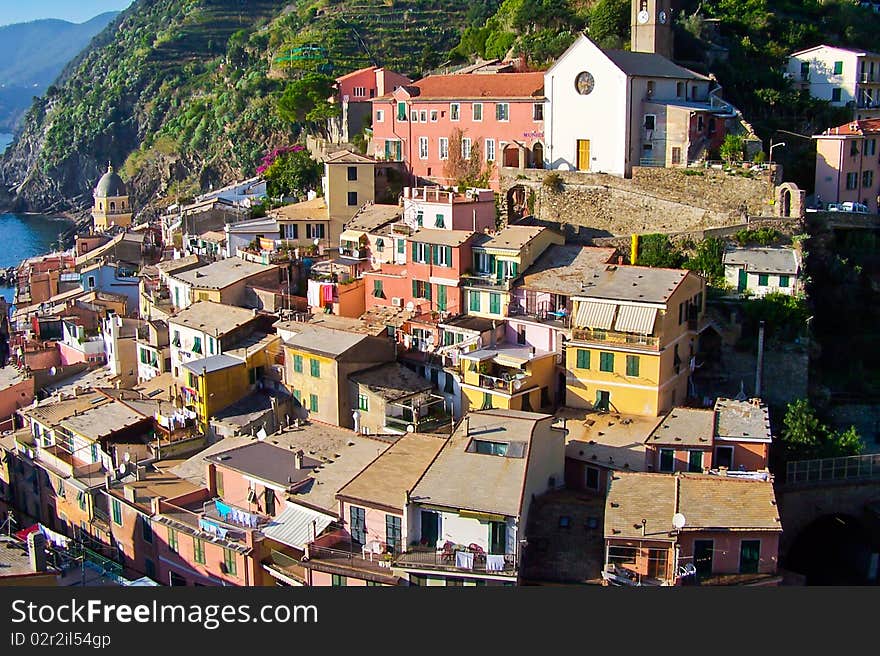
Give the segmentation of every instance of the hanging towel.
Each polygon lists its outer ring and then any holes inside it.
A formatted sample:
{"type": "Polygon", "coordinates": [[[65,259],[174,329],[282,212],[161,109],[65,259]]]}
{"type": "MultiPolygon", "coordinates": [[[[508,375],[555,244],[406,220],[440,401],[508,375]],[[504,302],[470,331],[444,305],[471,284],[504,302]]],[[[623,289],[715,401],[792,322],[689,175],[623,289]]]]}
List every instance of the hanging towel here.
{"type": "Polygon", "coordinates": [[[314,307],[320,306],[320,286],[315,280],[309,280],[307,290],[307,301],[309,306],[314,307]]]}
{"type": "Polygon", "coordinates": [[[224,518],[232,512],[232,508],[225,504],[220,501],[215,501],[215,506],[217,511],[220,516],[224,518]]]}
{"type": "Polygon", "coordinates": [[[486,571],[503,571],[505,564],[505,559],[504,555],[486,555],[486,571]]]}
{"type": "Polygon", "coordinates": [[[456,567],[460,568],[469,569],[473,569],[474,554],[469,552],[462,551],[458,551],[456,554],[456,567]]]}
{"type": "Polygon", "coordinates": [[[333,285],[322,285],[322,296],[325,303],[332,304],[334,297],[334,292],[333,285]]]}

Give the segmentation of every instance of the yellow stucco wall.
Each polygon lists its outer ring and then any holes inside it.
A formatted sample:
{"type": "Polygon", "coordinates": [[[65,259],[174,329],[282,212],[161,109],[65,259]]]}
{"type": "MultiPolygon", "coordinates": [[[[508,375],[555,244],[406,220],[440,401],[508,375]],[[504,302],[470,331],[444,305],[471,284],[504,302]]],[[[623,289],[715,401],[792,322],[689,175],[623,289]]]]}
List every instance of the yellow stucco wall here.
{"type": "Polygon", "coordinates": [[[541,389],[546,387],[549,400],[553,404],[553,379],[555,372],[555,357],[538,358],[526,364],[526,371],[530,376],[522,381],[522,388],[511,395],[503,391],[480,386],[479,371],[475,371],[472,366],[473,362],[463,360],[463,379],[462,390],[463,412],[484,409],[484,393],[490,393],[492,408],[522,410],[524,403],[524,398],[528,398],[527,410],[530,406],[532,411],[539,411],[542,406],[541,395],[541,389]]]}

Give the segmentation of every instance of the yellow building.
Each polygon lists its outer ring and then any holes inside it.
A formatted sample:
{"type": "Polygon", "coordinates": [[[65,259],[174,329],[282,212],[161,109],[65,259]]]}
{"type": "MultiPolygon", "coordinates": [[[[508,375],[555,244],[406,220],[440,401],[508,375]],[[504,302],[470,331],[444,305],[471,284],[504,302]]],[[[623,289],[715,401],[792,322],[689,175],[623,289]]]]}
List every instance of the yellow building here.
{"type": "Polygon", "coordinates": [[[506,317],[512,297],[512,287],[515,280],[551,245],[565,243],[562,236],[544,227],[509,226],[492,235],[480,235],[474,241],[472,248],[472,267],[462,276],[464,295],[463,310],[471,315],[499,319],[506,317]]]}
{"type": "Polygon", "coordinates": [[[96,232],[104,231],[115,225],[125,227],[130,226],[132,222],[132,214],[127,189],[125,184],[119,175],[115,173],[113,166],[108,164],[108,170],[100,179],[94,191],[94,204],[92,212],[94,223],[94,228],[96,232]]]}
{"type": "MultiPolygon", "coordinates": [[[[351,220],[361,206],[375,201],[375,160],[350,151],[342,150],[324,157],[324,194],[327,204],[327,214],[334,229],[351,220]]],[[[338,239],[339,231],[335,231],[333,236],[338,239]]]]}
{"type": "Polygon", "coordinates": [[[460,358],[463,412],[496,408],[538,412],[541,408],[553,406],[553,388],[557,354],[538,350],[532,347],[503,344],[496,347],[484,348],[462,354],[460,358]]]}
{"type": "Polygon", "coordinates": [[[355,408],[351,395],[349,375],[395,359],[394,344],[385,337],[377,337],[307,324],[303,324],[300,330],[285,340],[285,382],[294,397],[307,412],[309,417],[331,424],[350,428],[354,426],[353,412],[355,408]]]}
{"type": "Polygon", "coordinates": [[[182,364],[183,383],[180,390],[184,405],[197,413],[199,424],[204,428],[215,413],[236,402],[249,393],[250,387],[247,363],[243,360],[226,354],[221,354],[188,362],[182,364]]]}
{"type": "Polygon", "coordinates": [[[566,378],[566,405],[647,416],[659,416],[687,398],[691,359],[695,351],[695,341],[705,308],[705,279],[689,271],[606,264],[596,270],[592,277],[587,276],[580,294],[572,296],[571,337],[565,348],[566,378]]]}
{"type": "Polygon", "coordinates": [[[222,354],[182,363],[178,383],[182,386],[180,392],[187,407],[196,412],[199,422],[204,428],[216,413],[237,402],[254,390],[261,381],[268,379],[281,379],[280,372],[276,377],[272,369],[281,350],[280,336],[255,333],[222,354]]]}

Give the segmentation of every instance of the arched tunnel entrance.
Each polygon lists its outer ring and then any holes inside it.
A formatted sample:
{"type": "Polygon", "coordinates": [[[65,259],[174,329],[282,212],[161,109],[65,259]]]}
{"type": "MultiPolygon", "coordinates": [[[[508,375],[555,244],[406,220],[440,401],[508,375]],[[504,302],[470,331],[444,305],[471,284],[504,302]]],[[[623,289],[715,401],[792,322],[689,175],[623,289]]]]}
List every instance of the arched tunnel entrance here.
{"type": "Polygon", "coordinates": [[[797,535],[788,552],[784,565],[787,570],[806,576],[806,585],[876,585],[878,581],[878,548],[877,536],[856,517],[846,514],[839,513],[820,517],[811,523],[797,535]]]}

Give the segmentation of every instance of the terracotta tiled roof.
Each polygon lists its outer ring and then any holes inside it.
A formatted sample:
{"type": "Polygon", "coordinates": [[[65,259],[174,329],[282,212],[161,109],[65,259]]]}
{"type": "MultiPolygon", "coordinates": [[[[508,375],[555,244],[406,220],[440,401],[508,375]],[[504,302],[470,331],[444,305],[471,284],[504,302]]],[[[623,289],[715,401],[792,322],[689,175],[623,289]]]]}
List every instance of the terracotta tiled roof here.
{"type": "Polygon", "coordinates": [[[405,88],[420,99],[441,99],[494,98],[510,99],[519,98],[543,98],[544,72],[530,72],[524,73],[475,74],[443,75],[429,76],[405,88]]]}
{"type": "Polygon", "coordinates": [[[673,531],[672,518],[675,513],[682,513],[686,519],[685,531],[716,530],[782,530],[772,484],[768,481],[743,480],[719,476],[692,474],[666,474],[614,472],[606,501],[605,538],[643,538],[642,520],[645,520],[644,536],[650,536],[654,539],[671,539],[669,532],[673,531]]]}
{"type": "Polygon", "coordinates": [[[819,136],[860,136],[871,133],[880,133],[880,118],[856,120],[827,130],[819,136]]]}

